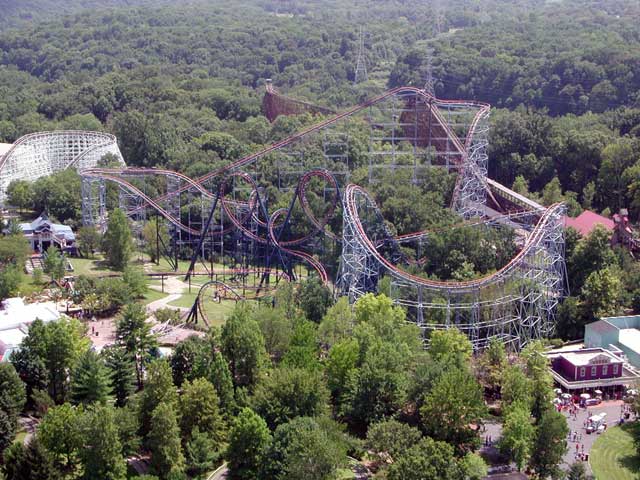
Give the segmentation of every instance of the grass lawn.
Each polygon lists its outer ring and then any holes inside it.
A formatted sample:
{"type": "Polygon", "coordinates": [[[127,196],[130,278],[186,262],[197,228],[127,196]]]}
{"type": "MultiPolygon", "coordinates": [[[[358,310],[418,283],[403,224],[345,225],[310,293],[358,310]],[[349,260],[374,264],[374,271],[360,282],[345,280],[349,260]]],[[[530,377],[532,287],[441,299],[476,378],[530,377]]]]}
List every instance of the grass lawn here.
{"type": "Polygon", "coordinates": [[[630,480],[637,479],[640,471],[640,456],[638,456],[634,444],[634,434],[640,433],[640,424],[634,422],[625,424],[620,427],[614,427],[610,428],[598,438],[592,448],[589,462],[595,476],[596,480],[630,480]]]}
{"type": "Polygon", "coordinates": [[[80,258],[70,257],[69,259],[74,269],[73,274],[76,276],[82,275],[89,276],[97,276],[111,273],[111,270],[103,263],[103,259],[99,256],[95,258],[80,258]]]}
{"type": "Polygon", "coordinates": [[[147,305],[152,302],[159,300],[168,296],[168,295],[169,294],[160,292],[160,291],[149,288],[142,301],[145,305],[147,305]]]}
{"type": "MultiPolygon", "coordinates": [[[[204,302],[205,312],[209,321],[210,326],[219,326],[223,325],[228,317],[236,306],[236,302],[231,300],[222,300],[221,303],[217,303],[210,301],[204,302]]],[[[169,306],[190,308],[195,301],[197,294],[197,289],[192,289],[192,293],[185,293],[178,299],[169,303],[169,306]]]]}

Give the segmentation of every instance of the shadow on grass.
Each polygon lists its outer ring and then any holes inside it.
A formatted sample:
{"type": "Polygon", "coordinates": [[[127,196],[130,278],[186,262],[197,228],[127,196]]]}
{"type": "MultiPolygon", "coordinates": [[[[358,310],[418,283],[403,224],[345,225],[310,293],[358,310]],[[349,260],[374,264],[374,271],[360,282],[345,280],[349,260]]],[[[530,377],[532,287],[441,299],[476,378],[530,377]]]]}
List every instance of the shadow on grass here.
{"type": "Polygon", "coordinates": [[[634,442],[634,453],[629,455],[619,456],[618,463],[624,468],[635,474],[640,472],[640,456],[638,453],[638,447],[640,447],[640,423],[636,422],[629,422],[620,427],[623,431],[631,436],[634,442]]]}

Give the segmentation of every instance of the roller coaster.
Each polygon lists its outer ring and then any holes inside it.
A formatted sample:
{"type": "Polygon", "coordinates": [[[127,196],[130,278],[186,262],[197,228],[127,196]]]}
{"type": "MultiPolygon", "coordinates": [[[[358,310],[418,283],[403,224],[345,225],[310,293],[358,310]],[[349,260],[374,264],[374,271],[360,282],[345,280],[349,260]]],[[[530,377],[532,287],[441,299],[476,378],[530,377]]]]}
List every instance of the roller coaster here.
{"type": "Polygon", "coordinates": [[[72,168],[79,170],[97,166],[102,158],[108,154],[112,155],[111,161],[124,164],[115,136],[96,132],[74,131],[58,131],[54,132],[42,132],[26,135],[17,140],[5,154],[0,156],[0,205],[6,198],[7,188],[12,181],[17,179],[31,181],[67,169],[72,168]]]}
{"type": "MultiPolygon", "coordinates": [[[[158,234],[158,244],[177,270],[179,258],[189,258],[188,278],[199,262],[213,273],[215,260],[232,268],[260,272],[256,295],[279,275],[294,280],[314,272],[319,279],[353,302],[366,293],[378,291],[380,279],[387,277],[394,302],[407,308],[408,318],[421,328],[427,343],[431,331],[456,326],[468,335],[475,349],[482,349],[494,337],[519,350],[529,341],[554,334],[555,311],[565,292],[566,278],[564,262],[563,205],[555,205],[547,209],[487,178],[487,144],[489,105],[476,101],[441,100],[415,87],[399,87],[338,114],[284,97],[269,85],[265,97],[272,120],[279,115],[308,111],[322,117],[319,122],[258,152],[232,162],[194,180],[176,172],[152,168],[102,168],[95,162],[81,167],[84,223],[104,227],[106,220],[106,185],[117,185],[120,206],[129,216],[136,232],[153,216],[166,227],[166,235],[158,234]],[[422,260],[410,258],[411,247],[428,255],[431,230],[398,234],[385,220],[373,197],[362,187],[350,182],[354,171],[372,187],[391,174],[421,187],[436,168],[456,176],[451,199],[451,215],[464,225],[495,226],[517,230],[520,249],[505,266],[480,278],[463,281],[433,281],[415,270],[422,260]]],[[[238,293],[237,288],[212,279],[207,291],[238,293]]]]}

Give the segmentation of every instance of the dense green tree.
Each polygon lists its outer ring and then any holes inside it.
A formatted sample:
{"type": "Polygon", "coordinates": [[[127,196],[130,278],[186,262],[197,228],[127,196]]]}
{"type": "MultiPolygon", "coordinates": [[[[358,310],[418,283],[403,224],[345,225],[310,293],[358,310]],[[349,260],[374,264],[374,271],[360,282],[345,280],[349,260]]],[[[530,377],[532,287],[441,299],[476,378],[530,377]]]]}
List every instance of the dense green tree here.
{"type": "Polygon", "coordinates": [[[303,478],[311,480],[328,480],[336,478],[337,469],[346,463],[347,444],[343,438],[337,438],[335,430],[326,422],[307,417],[299,417],[287,423],[281,425],[275,430],[272,442],[266,454],[267,459],[265,476],[269,478],[276,478],[286,480],[291,480],[303,478]]]}
{"type": "Polygon", "coordinates": [[[601,270],[595,271],[589,274],[581,291],[588,318],[596,318],[610,316],[614,316],[620,313],[623,293],[623,285],[621,280],[614,270],[608,268],[601,270]]]}
{"type": "Polygon", "coordinates": [[[502,383],[502,376],[504,371],[508,364],[506,352],[504,345],[501,341],[496,338],[492,338],[487,348],[478,359],[478,365],[479,375],[481,382],[485,387],[495,391],[501,387],[502,383]]]}
{"type": "Polygon", "coordinates": [[[266,355],[263,338],[258,325],[252,318],[247,306],[239,305],[228,319],[222,329],[221,340],[221,351],[229,362],[233,380],[236,387],[251,387],[257,382],[260,370],[266,359],[266,355]]]}
{"type": "Polygon", "coordinates": [[[24,348],[12,353],[10,360],[17,372],[20,378],[25,384],[26,388],[27,400],[29,406],[33,406],[33,401],[32,396],[35,390],[46,390],[47,386],[48,374],[44,361],[34,351],[24,348]]]}
{"type": "Polygon", "coordinates": [[[212,440],[208,434],[202,432],[196,427],[192,430],[190,439],[186,444],[184,450],[187,468],[187,472],[192,476],[200,475],[212,470],[214,466],[220,459],[221,453],[216,442],[212,440]]]}
{"type": "Polygon", "coordinates": [[[274,308],[270,306],[262,305],[255,309],[253,316],[258,323],[264,339],[266,351],[271,358],[278,360],[285,354],[290,345],[294,322],[296,322],[298,318],[289,318],[281,308],[274,308]]]}
{"type": "Polygon", "coordinates": [[[124,407],[120,407],[115,409],[116,424],[118,428],[118,433],[123,456],[127,458],[135,454],[139,451],[141,444],[141,438],[139,434],[140,427],[138,410],[139,406],[138,397],[134,397],[124,407]]]}
{"type": "Polygon", "coordinates": [[[205,357],[211,356],[211,351],[209,342],[205,339],[194,335],[178,343],[175,348],[170,360],[175,385],[181,387],[185,380],[192,380],[207,372],[201,372],[203,364],[207,362],[205,357]]]}
{"type": "Polygon", "coordinates": [[[78,405],[78,404],[89,405],[93,403],[98,403],[105,404],[109,398],[111,390],[111,382],[110,373],[102,358],[98,354],[91,350],[87,350],[80,358],[72,373],[71,390],[71,400],[73,404],[78,405]]]}
{"type": "Polygon", "coordinates": [[[517,403],[509,406],[506,411],[502,434],[500,441],[500,449],[505,454],[514,462],[520,471],[527,463],[531,454],[535,432],[535,428],[531,421],[530,411],[527,405],[517,403]]]}
{"type": "Polygon", "coordinates": [[[235,402],[233,384],[232,378],[228,363],[220,352],[214,352],[212,362],[209,367],[207,379],[215,386],[221,407],[226,414],[233,412],[236,406],[235,402]]]}
{"type": "Polygon", "coordinates": [[[33,204],[32,209],[38,212],[44,212],[48,215],[62,222],[68,221],[72,223],[78,222],[81,217],[81,182],[79,174],[73,169],[66,169],[47,176],[41,177],[34,182],[32,187],[33,195],[33,204]]]}
{"type": "Polygon", "coordinates": [[[22,443],[16,442],[5,453],[3,469],[6,476],[6,480],[30,480],[34,479],[43,480],[56,480],[60,479],[60,474],[55,468],[48,454],[37,439],[33,438],[29,442],[25,448],[22,443]]]}
{"type": "Polygon", "coordinates": [[[22,278],[20,271],[15,265],[8,265],[1,269],[0,270],[0,301],[15,295],[18,291],[22,278]]]}
{"type": "Polygon", "coordinates": [[[16,424],[15,419],[11,418],[6,412],[0,410],[0,455],[14,442],[16,434],[16,424]]]}
{"type": "Polygon", "coordinates": [[[625,171],[630,168],[637,162],[640,157],[640,145],[637,140],[627,137],[621,137],[615,142],[604,147],[601,152],[602,160],[598,173],[597,186],[597,193],[601,204],[605,205],[610,208],[613,212],[617,212],[621,207],[626,207],[626,197],[629,180],[625,175],[625,171]]]}
{"type": "Polygon", "coordinates": [[[150,428],[148,440],[148,445],[151,452],[151,469],[155,473],[162,479],[168,479],[173,474],[178,473],[183,471],[185,467],[185,461],[182,450],[180,438],[180,431],[174,404],[162,402],[151,412],[150,419],[150,428]]]}
{"type": "Polygon", "coordinates": [[[14,180],[8,185],[6,193],[7,195],[7,200],[9,204],[23,210],[31,208],[33,203],[33,193],[31,183],[25,180],[14,180]]]}
{"type": "Polygon", "coordinates": [[[236,418],[230,433],[226,456],[228,463],[230,478],[236,480],[258,480],[262,478],[261,473],[265,460],[265,453],[271,441],[271,436],[266,423],[260,416],[248,408],[243,408],[236,418]]]}
{"type": "Polygon", "coordinates": [[[150,257],[150,261],[154,263],[158,262],[161,255],[161,249],[163,244],[168,246],[169,242],[169,235],[166,226],[163,222],[159,221],[157,217],[154,217],[147,220],[142,230],[142,234],[144,239],[144,251],[150,257]]]}
{"type": "Polygon", "coordinates": [[[151,332],[149,323],[146,322],[147,315],[143,305],[135,303],[128,303],[123,310],[121,316],[116,325],[116,338],[119,345],[123,346],[128,354],[134,359],[135,363],[138,387],[142,386],[143,380],[143,369],[145,365],[150,359],[150,351],[157,343],[155,338],[151,332]]]}
{"type": "MultiPolygon", "coordinates": [[[[21,229],[17,232],[9,232],[9,234],[5,236],[0,236],[0,265],[8,265],[10,264],[21,268],[24,264],[31,252],[30,246],[26,239],[22,234],[21,229]]],[[[8,226],[9,230],[15,226],[19,229],[19,225],[12,222],[8,226]]]]}
{"type": "Polygon", "coordinates": [[[115,405],[118,407],[123,407],[134,390],[135,382],[135,364],[130,354],[126,351],[124,347],[117,345],[113,345],[102,350],[101,355],[104,359],[105,364],[109,371],[111,392],[115,398],[115,405]]]}
{"type": "Polygon", "coordinates": [[[328,394],[321,372],[297,368],[279,367],[260,380],[256,387],[252,401],[253,408],[267,423],[272,430],[279,425],[287,422],[298,416],[317,416],[325,412],[328,401],[328,394]]]}
{"type": "MultiPolygon", "coordinates": [[[[526,362],[526,372],[532,383],[532,396],[533,400],[532,409],[532,414],[538,421],[546,411],[552,408],[553,388],[553,380],[550,371],[550,360],[545,354],[545,349],[544,344],[540,341],[532,341],[522,351],[520,355],[522,359],[526,362]]],[[[524,405],[528,404],[525,400],[524,405]]]]}
{"type": "Polygon", "coordinates": [[[328,352],[328,357],[325,363],[325,370],[327,378],[328,386],[334,399],[339,403],[342,395],[345,389],[347,379],[352,375],[356,373],[357,364],[359,355],[359,346],[357,341],[353,339],[345,339],[334,344],[328,352]]]}
{"type": "Polygon", "coordinates": [[[106,405],[93,405],[84,413],[80,423],[80,434],[82,438],[82,447],[79,452],[83,469],[83,478],[87,480],[98,478],[108,480],[124,480],[126,476],[126,464],[123,456],[117,424],[117,418],[114,408],[106,405]]]}
{"type": "MultiPolygon", "coordinates": [[[[79,321],[73,319],[62,319],[56,322],[50,322],[46,324],[37,320],[30,325],[28,334],[23,341],[21,348],[27,351],[29,355],[37,356],[44,364],[48,373],[48,390],[50,395],[57,403],[61,403],[66,399],[69,388],[69,372],[73,370],[77,361],[89,346],[89,340],[83,336],[85,328],[79,321]]],[[[34,369],[30,372],[39,375],[39,369],[34,369]]]]}
{"type": "Polygon", "coordinates": [[[586,472],[586,468],[583,462],[576,462],[571,465],[567,474],[567,480],[590,480],[586,472]]]}
{"type": "Polygon", "coordinates": [[[483,458],[477,453],[467,453],[459,462],[460,469],[461,469],[463,478],[466,480],[481,480],[487,477],[488,467],[483,458]]]}
{"type": "Polygon", "coordinates": [[[567,449],[567,438],[569,430],[565,416],[553,409],[548,409],[540,419],[536,431],[536,435],[530,461],[530,466],[540,478],[556,478],[560,475],[559,466],[567,449]]]}
{"type": "Polygon", "coordinates": [[[79,463],[79,454],[82,447],[81,422],[81,416],[78,410],[66,402],[65,404],[51,408],[47,412],[39,426],[37,432],[37,439],[50,454],[56,468],[65,473],[74,472],[79,463]]]}
{"type": "Polygon", "coordinates": [[[293,368],[303,368],[312,370],[316,370],[321,368],[319,360],[319,346],[317,340],[317,325],[302,318],[295,320],[289,345],[281,363],[286,366],[293,368]]]}
{"type": "Polygon", "coordinates": [[[166,360],[160,359],[150,363],[147,370],[147,376],[144,389],[141,396],[140,415],[141,432],[144,438],[152,427],[152,415],[155,410],[160,404],[165,403],[175,410],[178,406],[178,395],[177,390],[173,383],[170,366],[166,360]]]}
{"type": "Polygon", "coordinates": [[[542,201],[544,205],[549,206],[555,203],[561,202],[563,198],[562,193],[562,188],[558,177],[554,177],[544,188],[542,194],[542,201]]]}
{"type": "Polygon", "coordinates": [[[223,419],[219,411],[219,401],[214,386],[205,378],[196,379],[192,382],[186,381],[183,385],[179,402],[179,406],[181,415],[180,420],[180,425],[183,439],[188,441],[191,437],[193,429],[197,428],[200,433],[208,435],[211,440],[215,442],[213,446],[219,446],[222,442],[225,436],[226,427],[223,419]]]}
{"type": "Polygon", "coordinates": [[[518,365],[508,365],[503,372],[501,394],[503,407],[513,404],[527,405],[531,409],[533,402],[533,390],[534,386],[532,381],[527,377],[522,368],[518,365]]]}
{"type": "Polygon", "coordinates": [[[451,443],[460,453],[472,450],[479,442],[477,432],[471,427],[480,423],[486,411],[481,388],[473,376],[464,370],[450,369],[443,374],[436,382],[433,388],[425,397],[424,404],[420,410],[421,425],[424,431],[433,438],[451,443]]]}
{"type": "Polygon", "coordinates": [[[387,454],[393,460],[399,459],[404,453],[418,443],[422,437],[421,432],[416,428],[392,419],[387,419],[370,425],[367,433],[366,446],[379,456],[381,461],[385,461],[387,454]]]}
{"type": "Polygon", "coordinates": [[[567,258],[567,268],[571,291],[576,292],[580,291],[586,279],[592,272],[610,267],[616,264],[616,260],[615,255],[610,247],[610,232],[601,226],[597,225],[587,237],[579,241],[571,253],[567,258]]]}
{"type": "Polygon", "coordinates": [[[368,350],[360,368],[351,371],[346,384],[340,408],[340,412],[347,421],[355,426],[363,426],[388,416],[395,415],[402,407],[406,399],[409,385],[409,379],[407,369],[407,360],[411,356],[405,344],[396,345],[388,342],[376,341],[368,350]]]}
{"type": "Polygon", "coordinates": [[[142,270],[128,266],[123,271],[122,279],[127,288],[132,299],[142,299],[148,290],[148,285],[147,278],[142,270]]]}
{"type": "Polygon", "coordinates": [[[102,245],[108,264],[115,269],[122,271],[128,264],[133,248],[132,244],[131,233],[126,215],[120,209],[116,209],[110,213],[106,232],[103,238],[102,245]]]}
{"type": "Polygon", "coordinates": [[[46,256],[44,260],[44,272],[48,274],[52,280],[57,281],[61,280],[64,277],[66,269],[66,260],[64,256],[56,246],[50,246],[46,253],[46,256]]]}
{"type": "Polygon", "coordinates": [[[340,297],[335,304],[330,307],[321,322],[318,329],[318,336],[321,342],[331,347],[336,343],[350,336],[355,323],[355,317],[352,309],[347,297],[340,297]]]}
{"type": "Polygon", "coordinates": [[[584,337],[584,325],[590,320],[583,310],[577,298],[573,296],[569,296],[559,305],[556,316],[557,320],[557,333],[560,338],[571,340],[582,338],[584,337]]]}
{"type": "Polygon", "coordinates": [[[102,239],[100,234],[96,228],[92,226],[84,226],[79,228],[76,234],[77,245],[80,253],[84,256],[91,258],[100,247],[102,239]]]}
{"type": "Polygon", "coordinates": [[[432,333],[430,338],[429,353],[435,361],[462,369],[468,368],[473,350],[472,346],[468,338],[459,330],[455,328],[449,329],[437,330],[432,333]]]}
{"type": "Polygon", "coordinates": [[[26,392],[25,385],[19,376],[14,366],[10,363],[0,363],[0,410],[6,413],[12,421],[16,421],[18,415],[22,410],[26,401],[26,392]]]}
{"type": "Polygon", "coordinates": [[[425,437],[411,447],[390,466],[386,477],[390,480],[427,480],[458,479],[462,478],[460,468],[457,463],[453,454],[453,447],[445,442],[435,441],[431,438],[425,437]]]}
{"type": "Polygon", "coordinates": [[[310,277],[301,284],[298,294],[299,303],[308,320],[319,323],[325,315],[328,309],[333,303],[333,298],[330,289],[326,286],[316,277],[310,277]]]}

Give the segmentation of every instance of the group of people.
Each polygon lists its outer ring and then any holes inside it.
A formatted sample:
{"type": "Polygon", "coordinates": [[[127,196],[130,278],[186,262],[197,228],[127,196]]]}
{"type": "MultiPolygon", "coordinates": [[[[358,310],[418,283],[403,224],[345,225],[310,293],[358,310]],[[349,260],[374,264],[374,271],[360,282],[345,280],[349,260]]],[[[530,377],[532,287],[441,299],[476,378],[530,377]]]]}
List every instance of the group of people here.
{"type": "Polygon", "coordinates": [[[577,461],[586,461],[588,458],[587,454],[585,454],[584,448],[584,444],[577,443],[576,442],[574,459],[577,461]]]}
{"type": "Polygon", "coordinates": [[[633,414],[632,410],[631,405],[625,403],[625,404],[621,405],[620,417],[619,422],[620,425],[624,424],[624,422],[630,419],[632,412],[633,414]]]}

